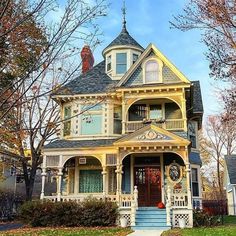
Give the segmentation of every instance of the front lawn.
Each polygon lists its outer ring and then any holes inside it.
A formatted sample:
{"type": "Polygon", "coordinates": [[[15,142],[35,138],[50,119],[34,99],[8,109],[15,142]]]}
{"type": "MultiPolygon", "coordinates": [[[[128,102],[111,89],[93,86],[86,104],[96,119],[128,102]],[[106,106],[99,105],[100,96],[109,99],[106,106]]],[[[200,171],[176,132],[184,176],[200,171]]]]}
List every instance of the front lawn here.
{"type": "Polygon", "coordinates": [[[23,228],[16,230],[12,230],[4,232],[0,232],[0,236],[45,236],[49,235],[64,236],[125,236],[132,232],[130,229],[116,228],[106,228],[98,227],[96,228],[23,228]]]}
{"type": "Polygon", "coordinates": [[[177,229],[169,230],[163,233],[162,232],[162,236],[235,236],[236,234],[236,226],[219,226],[217,227],[206,227],[186,229],[177,229]]]}

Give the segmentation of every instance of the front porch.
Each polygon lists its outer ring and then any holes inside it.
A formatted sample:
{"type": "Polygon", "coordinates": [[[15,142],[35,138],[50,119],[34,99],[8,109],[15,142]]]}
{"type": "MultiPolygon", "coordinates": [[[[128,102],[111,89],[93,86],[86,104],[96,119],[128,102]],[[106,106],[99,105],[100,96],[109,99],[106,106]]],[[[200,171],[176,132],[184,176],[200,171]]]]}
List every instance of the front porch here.
{"type": "Polygon", "coordinates": [[[163,203],[165,207],[165,226],[170,227],[175,227],[179,225],[179,219],[185,219],[187,227],[192,227],[192,205],[191,180],[190,176],[191,172],[188,150],[189,141],[154,125],[149,125],[106,146],[96,147],[63,149],[59,150],[49,150],[44,157],[42,169],[42,188],[41,199],[48,199],[52,201],[81,201],[90,196],[100,199],[116,202],[119,206],[120,214],[127,219],[130,225],[135,226],[138,222],[136,218],[136,212],[143,208],[153,207],[157,209],[158,203],[163,203]],[[45,182],[48,168],[55,170],[57,186],[57,191],[46,196],[45,193],[45,182]]]}
{"type": "Polygon", "coordinates": [[[74,201],[79,202],[84,200],[90,196],[98,199],[115,202],[118,204],[121,216],[126,218],[129,225],[133,226],[137,225],[136,213],[138,209],[157,207],[158,202],[163,202],[165,206],[165,226],[178,226],[178,219],[182,218],[186,219],[187,226],[192,227],[192,204],[191,195],[188,195],[188,187],[187,180],[188,170],[182,159],[176,154],[169,152],[167,153],[136,153],[130,154],[124,157],[121,164],[117,166],[117,163],[104,165],[95,157],[91,156],[78,156],[69,158],[64,156],[58,156],[62,159],[61,163],[64,163],[62,168],[50,167],[50,160],[53,156],[48,156],[47,167],[42,175],[45,184],[45,179],[48,168],[54,168],[56,172],[57,191],[49,195],[45,196],[43,186],[41,195],[41,199],[46,199],[54,202],[59,201],[74,201]],[[179,168],[179,173],[170,178],[170,166],[179,168]]]}

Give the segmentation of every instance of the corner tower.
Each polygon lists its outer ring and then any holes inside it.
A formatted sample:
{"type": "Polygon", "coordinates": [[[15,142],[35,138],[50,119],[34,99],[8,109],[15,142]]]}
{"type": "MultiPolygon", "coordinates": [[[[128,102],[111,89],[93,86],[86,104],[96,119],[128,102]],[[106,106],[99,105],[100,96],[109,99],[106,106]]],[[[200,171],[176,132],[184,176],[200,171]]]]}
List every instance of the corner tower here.
{"type": "Polygon", "coordinates": [[[126,25],[126,12],[125,1],[122,10],[123,16],[123,20],[122,29],[119,35],[104,49],[102,53],[104,58],[105,58],[106,66],[105,70],[107,74],[111,77],[112,80],[120,80],[121,78],[126,72],[136,61],[141,54],[144,50],[144,48],[131,36],[127,30],[126,25]]]}

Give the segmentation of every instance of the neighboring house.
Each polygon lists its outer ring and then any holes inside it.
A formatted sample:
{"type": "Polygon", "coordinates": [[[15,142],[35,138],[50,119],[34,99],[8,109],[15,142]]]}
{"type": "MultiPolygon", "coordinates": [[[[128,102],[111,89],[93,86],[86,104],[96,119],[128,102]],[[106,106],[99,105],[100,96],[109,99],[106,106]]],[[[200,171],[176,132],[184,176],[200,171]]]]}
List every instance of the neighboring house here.
{"type": "MultiPolygon", "coordinates": [[[[21,196],[25,196],[25,186],[24,177],[20,161],[18,155],[12,152],[5,150],[0,150],[0,169],[1,173],[0,184],[0,191],[9,192],[15,194],[16,196],[21,195],[21,196]]],[[[38,198],[40,196],[41,190],[41,169],[39,168],[35,177],[35,181],[33,195],[34,198],[38,198]]],[[[52,183],[51,185],[49,180],[46,185],[46,191],[50,191],[55,188],[52,183]]],[[[29,150],[26,150],[25,153],[31,160],[31,154],[29,150]]],[[[29,164],[32,162],[29,160],[29,164]]],[[[54,184],[55,186],[55,182],[54,180],[54,184]]]]}
{"type": "Polygon", "coordinates": [[[236,215],[236,155],[232,155],[230,156],[225,156],[224,180],[225,184],[228,208],[228,214],[231,215],[236,215]]]}
{"type": "Polygon", "coordinates": [[[117,202],[122,216],[128,218],[128,223],[137,228],[166,228],[178,226],[180,219],[185,219],[188,227],[192,226],[192,209],[201,205],[201,190],[200,171],[201,161],[198,150],[199,146],[197,132],[201,127],[203,110],[200,86],[198,81],[190,82],[152,43],[145,49],[134,39],[129,34],[124,20],[122,32],[102,52],[104,60],[52,94],[53,99],[61,106],[61,118],[63,122],[61,129],[60,139],[48,144],[44,148],[44,159],[42,167],[42,186],[41,199],[48,199],[55,201],[83,200],[86,196],[92,196],[117,202]],[[45,194],[44,188],[48,169],[56,171],[57,175],[57,191],[49,195],[45,194]],[[151,217],[150,208],[160,212],[160,219],[154,219],[153,224],[148,218],[148,224],[141,216],[140,211],[144,211],[151,217]],[[166,205],[166,210],[158,210],[157,205],[160,201],[166,205]]]}

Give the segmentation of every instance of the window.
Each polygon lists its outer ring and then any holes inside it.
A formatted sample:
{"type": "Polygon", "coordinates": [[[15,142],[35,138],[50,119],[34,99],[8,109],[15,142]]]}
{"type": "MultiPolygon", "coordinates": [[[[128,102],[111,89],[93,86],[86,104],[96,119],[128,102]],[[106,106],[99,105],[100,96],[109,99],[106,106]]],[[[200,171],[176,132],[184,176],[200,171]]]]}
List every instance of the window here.
{"type": "Polygon", "coordinates": [[[137,61],[138,57],[138,54],[133,54],[133,64],[137,61]]]}
{"type": "Polygon", "coordinates": [[[151,117],[148,117],[152,120],[153,119],[161,119],[162,117],[162,109],[161,105],[150,105],[150,111],[149,116],[151,117]]]}
{"type": "Polygon", "coordinates": [[[107,71],[111,70],[111,55],[107,57],[107,71]]]}
{"type": "Polygon", "coordinates": [[[147,117],[147,110],[146,105],[141,105],[142,104],[138,105],[132,105],[130,109],[129,110],[129,121],[141,121],[147,117]]]}
{"type": "Polygon", "coordinates": [[[126,72],[127,68],[127,54],[125,53],[117,53],[116,56],[116,74],[124,74],[126,72]]]}
{"type": "Polygon", "coordinates": [[[158,62],[154,60],[149,60],[151,61],[146,62],[145,67],[145,82],[148,83],[155,83],[159,82],[159,76],[158,72],[159,74],[159,69],[158,62]]]}
{"type": "Polygon", "coordinates": [[[192,168],[192,190],[193,196],[197,196],[195,197],[199,196],[199,191],[198,176],[198,169],[196,168],[192,168]]]}
{"type": "Polygon", "coordinates": [[[71,134],[71,106],[66,106],[68,107],[64,107],[64,136],[67,136],[71,134]]]}
{"type": "Polygon", "coordinates": [[[81,134],[84,135],[97,135],[102,133],[102,106],[100,105],[95,105],[97,106],[91,105],[87,105],[89,106],[84,106],[82,109],[82,113],[84,110],[84,112],[81,116],[81,134]]]}
{"type": "Polygon", "coordinates": [[[114,117],[113,122],[114,120],[113,129],[114,134],[121,134],[122,130],[122,110],[121,106],[114,106],[114,117]]]}

